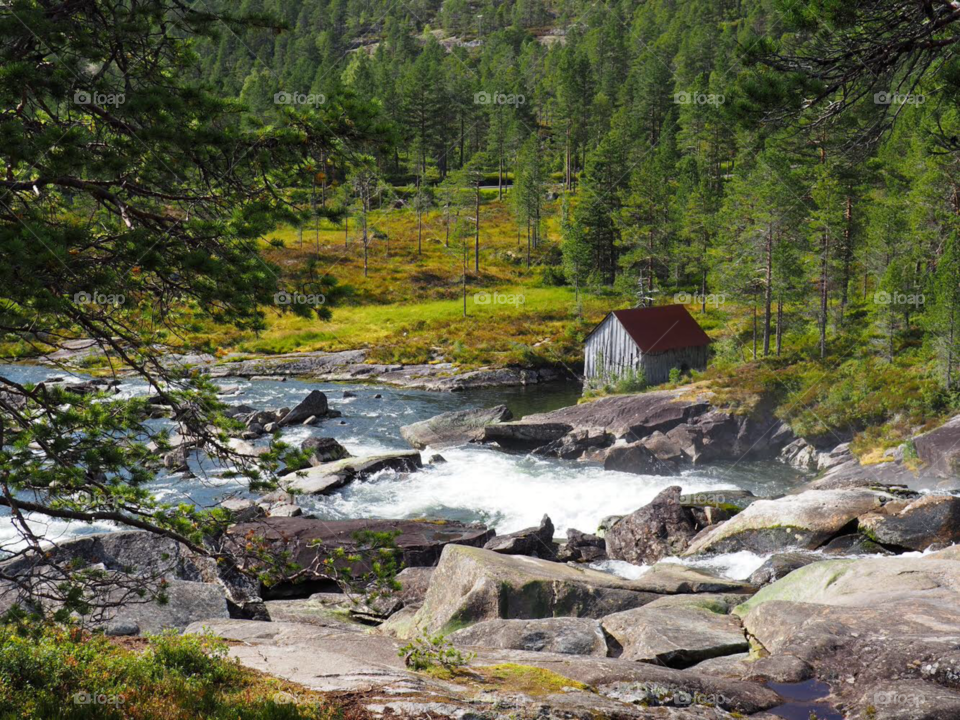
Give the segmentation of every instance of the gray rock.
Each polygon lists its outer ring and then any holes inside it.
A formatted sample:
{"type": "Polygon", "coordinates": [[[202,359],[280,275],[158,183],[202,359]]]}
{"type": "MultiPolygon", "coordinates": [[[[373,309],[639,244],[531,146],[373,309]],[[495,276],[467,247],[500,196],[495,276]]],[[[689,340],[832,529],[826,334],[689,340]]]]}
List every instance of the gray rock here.
{"type": "Polygon", "coordinates": [[[598,525],[597,534],[598,537],[605,538],[606,534],[615,524],[625,517],[621,515],[612,515],[602,518],[598,525]]]}
{"type": "Polygon", "coordinates": [[[447,637],[456,646],[480,646],[488,648],[509,649],[607,657],[607,644],[599,621],[589,618],[558,617],[542,619],[487,620],[455,632],[447,637]]]}
{"type": "Polygon", "coordinates": [[[749,646],[738,618],[698,607],[676,607],[646,606],[610,615],[602,619],[603,630],[616,640],[622,648],[622,659],[661,664],[670,667],[685,668],[706,659],[749,651],[749,646]]]}
{"type": "Polygon", "coordinates": [[[571,688],[543,695],[496,691],[479,692],[471,676],[440,681],[406,671],[398,654],[399,643],[388,637],[358,632],[350,628],[287,622],[266,623],[219,621],[192,625],[187,632],[209,632],[236,641],[229,646],[230,655],[248,667],[272,674],[320,692],[350,692],[371,716],[386,717],[478,719],[504,717],[579,720],[606,717],[622,720],[701,720],[727,718],[726,710],[751,715],[778,704],[778,695],[759,685],[608,658],[553,653],[476,648],[477,657],[470,663],[479,669],[505,664],[546,670],[598,689],[598,693],[571,688]],[[716,698],[722,711],[699,705],[650,708],[633,704],[637,691],[662,688],[699,698],[716,698]]]}
{"type": "Polygon", "coordinates": [[[654,563],[667,555],[678,555],[683,552],[700,529],[691,510],[680,505],[681,487],[672,486],[662,491],[651,503],[623,518],[605,533],[606,553],[609,558],[626,561],[638,565],[654,563]]]}
{"type": "MultiPolygon", "coordinates": [[[[321,567],[323,561],[341,548],[348,552],[355,552],[359,546],[355,535],[360,532],[398,532],[395,542],[401,554],[400,559],[405,567],[431,566],[437,563],[444,546],[451,543],[460,543],[481,546],[493,533],[482,526],[465,524],[452,521],[362,519],[358,520],[328,521],[304,516],[300,517],[270,517],[251,523],[238,524],[228,530],[225,550],[242,556],[247,537],[258,537],[273,554],[289,554],[291,561],[306,569],[321,567]]],[[[282,579],[269,589],[271,597],[281,597],[292,593],[302,595],[304,589],[284,583],[282,579]]],[[[306,573],[305,581],[323,582],[326,576],[320,570],[306,573]]],[[[362,563],[357,570],[362,572],[369,568],[362,563]]],[[[333,583],[325,583],[332,591],[337,589],[333,583]]]]}
{"type": "Polygon", "coordinates": [[[646,450],[618,450],[619,444],[612,448],[611,466],[630,471],[630,467],[641,467],[637,472],[664,472],[671,462],[698,463],[723,460],[736,460],[746,457],[772,457],[794,438],[788,427],[772,416],[733,415],[713,409],[709,401],[709,393],[690,400],[688,388],[605,398],[546,413],[528,416],[517,422],[503,423],[486,428],[481,439],[511,450],[538,451],[570,457],[584,455],[587,449],[609,444],[611,438],[622,441],[631,448],[636,445],[646,450]]]}
{"type": "Polygon", "coordinates": [[[829,680],[835,697],[853,717],[912,718],[954,718],[960,706],[960,652],[957,648],[957,629],[960,625],[960,562],[953,548],[922,557],[824,561],[806,566],[758,592],[753,598],[734,609],[761,653],[776,657],[793,657],[810,666],[816,677],[829,680]],[[919,701],[916,705],[896,701],[894,687],[908,688],[919,701]]]}
{"type": "Polygon", "coordinates": [[[960,414],[948,421],[940,427],[913,438],[912,443],[918,457],[926,466],[927,471],[939,477],[955,477],[960,475],[960,414]]]}
{"type": "Polygon", "coordinates": [[[315,466],[349,457],[350,453],[337,441],[333,438],[325,437],[311,437],[302,442],[300,448],[303,452],[310,453],[310,461],[311,465],[315,466]]]}
{"type": "Polygon", "coordinates": [[[294,503],[277,503],[266,507],[266,515],[269,517],[298,517],[303,515],[302,508],[294,503]]]}
{"type": "Polygon", "coordinates": [[[413,448],[422,449],[426,447],[439,448],[465,444],[477,441],[482,436],[484,428],[489,425],[506,421],[513,417],[506,405],[499,405],[492,408],[482,409],[472,409],[443,413],[427,420],[410,425],[401,428],[401,435],[413,448]]]}
{"type": "Polygon", "coordinates": [[[767,560],[756,570],[750,576],[747,581],[751,585],[759,588],[781,579],[795,570],[823,559],[817,555],[809,553],[794,552],[790,553],[781,553],[774,555],[767,560]]]}
{"type": "Polygon", "coordinates": [[[519,421],[521,422],[506,422],[489,425],[483,428],[480,438],[480,442],[487,443],[494,443],[505,449],[525,451],[532,450],[560,439],[573,429],[572,425],[557,423],[536,423],[519,421]]]}
{"type": "Polygon", "coordinates": [[[138,623],[131,621],[121,621],[117,620],[109,623],[104,629],[104,634],[108,636],[138,636],[141,631],[138,623]]]}
{"type": "Polygon", "coordinates": [[[899,500],[888,503],[878,510],[859,519],[860,530],[870,538],[882,544],[912,550],[924,550],[932,546],[946,546],[960,541],[960,498],[950,495],[926,495],[914,500],[899,500]]]}
{"type": "Polygon", "coordinates": [[[544,515],[539,526],[529,528],[510,534],[495,536],[484,545],[484,549],[491,550],[495,552],[512,555],[523,555],[551,559],[556,555],[557,547],[553,540],[554,526],[548,515],[544,515]]]}
{"type": "Polygon", "coordinates": [[[405,606],[420,606],[425,598],[434,571],[434,567],[405,567],[396,577],[401,586],[399,596],[405,606]]]}
{"type": "Polygon", "coordinates": [[[265,515],[264,508],[261,507],[252,500],[240,498],[229,498],[220,503],[221,507],[230,512],[232,521],[235,522],[249,522],[265,515]]]}
{"type": "Polygon", "coordinates": [[[604,457],[604,469],[625,472],[642,475],[675,475],[679,469],[675,463],[661,460],[642,443],[639,442],[627,445],[616,445],[608,449],[604,457]]]}
{"type": "Polygon", "coordinates": [[[302,423],[311,417],[326,417],[328,410],[327,396],[319,390],[314,390],[309,393],[307,397],[297,405],[278,422],[282,426],[286,426],[302,423]]]}
{"type": "Polygon", "coordinates": [[[178,447],[164,454],[163,459],[163,467],[173,473],[189,471],[188,458],[189,460],[190,449],[186,447],[178,447]]]}
{"type": "Polygon", "coordinates": [[[432,454],[428,460],[428,464],[434,465],[443,464],[447,462],[447,461],[442,455],[438,454],[432,454]]]}
{"type": "Polygon", "coordinates": [[[593,562],[607,558],[605,540],[597,535],[587,534],[572,528],[567,530],[567,542],[561,546],[556,559],[560,562],[593,562]]]}
{"type": "Polygon", "coordinates": [[[545,457],[555,457],[563,459],[575,459],[580,458],[590,451],[609,447],[615,440],[613,436],[604,432],[598,432],[585,429],[583,430],[574,430],[560,438],[534,449],[533,454],[545,457]]]}
{"type": "Polygon", "coordinates": [[[404,451],[386,454],[357,457],[349,457],[293,472],[283,477],[283,483],[286,490],[310,494],[326,494],[352,482],[386,470],[397,472],[409,472],[423,467],[419,451],[404,451]]]}
{"type": "Polygon", "coordinates": [[[858,532],[837,536],[819,548],[818,552],[825,556],[835,556],[840,555],[844,556],[861,555],[892,555],[893,553],[887,550],[881,545],[872,540],[864,534],[858,532]]]}
{"type": "Polygon", "coordinates": [[[606,573],[529,557],[505,555],[477,548],[451,544],[444,549],[422,606],[417,614],[413,625],[430,634],[451,632],[480,621],[495,619],[533,619],[562,616],[595,618],[646,604],[665,594],[696,592],[720,592],[743,588],[742,584],[720,580],[675,564],[653,568],[636,581],[628,581],[606,573]]]}
{"type": "Polygon", "coordinates": [[[892,496],[866,489],[810,491],[773,500],[758,500],[729,520],[697,537],[685,551],[685,555],[708,553],[734,552],[745,550],[761,553],[775,552],[790,548],[813,550],[826,542],[847,525],[883,505],[892,496]]]}
{"type": "Polygon", "coordinates": [[[57,599],[64,576],[61,571],[74,573],[89,569],[99,569],[103,575],[94,586],[87,585],[84,596],[95,611],[88,620],[93,627],[113,628],[114,633],[135,626],[144,634],[158,632],[165,629],[181,629],[195,620],[206,617],[228,618],[231,606],[242,612],[241,602],[252,606],[260,602],[259,596],[241,595],[241,585],[227,577],[227,571],[210,558],[191,552],[173,540],[143,530],[89,535],[53,546],[42,556],[30,553],[18,558],[0,563],[0,571],[4,576],[17,577],[19,582],[0,581],[0,613],[17,604],[29,603],[41,593],[43,607],[51,612],[61,606],[62,600],[57,599]],[[30,587],[35,591],[32,599],[25,589],[30,587]],[[50,567],[54,562],[61,570],[50,567]]]}
{"type": "Polygon", "coordinates": [[[664,462],[671,463],[681,463],[686,461],[686,457],[679,443],[668,437],[662,432],[658,430],[640,441],[656,458],[664,462]]]}

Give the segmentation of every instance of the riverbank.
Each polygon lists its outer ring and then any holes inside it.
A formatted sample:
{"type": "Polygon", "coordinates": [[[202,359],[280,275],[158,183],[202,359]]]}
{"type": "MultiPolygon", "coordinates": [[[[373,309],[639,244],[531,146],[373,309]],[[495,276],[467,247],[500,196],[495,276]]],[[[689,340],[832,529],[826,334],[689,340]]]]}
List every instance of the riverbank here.
{"type": "MultiPolygon", "coordinates": [[[[363,717],[591,717],[716,719],[792,711],[824,718],[948,718],[960,704],[950,679],[954,669],[939,629],[960,623],[960,563],[953,545],[960,537],[956,468],[960,429],[956,421],[910,439],[907,450],[880,466],[863,465],[841,444],[822,450],[795,436],[775,412],[733,413],[713,404],[714,394],[700,386],[604,398],[577,405],[575,395],[545,396],[566,384],[473,388],[454,393],[345,382],[311,382],[280,374],[248,378],[216,377],[225,401],[253,423],[268,413],[285,442],[319,453],[306,474],[326,477],[351,465],[353,472],[327,492],[266,498],[245,494],[237,480],[217,475],[199,453],[186,453],[186,468],[166,475],[155,490],[165,499],[222,505],[236,520],[217,547],[242,563],[250,561],[242,547],[255,537],[304,568],[320,568],[328,548],[351,548],[355,531],[396,532],[404,567],[396,600],[358,605],[320,574],[262,585],[224,572],[218,564],[142,533],[86,534],[58,544],[53,556],[78,567],[90,564],[128,581],[162,582],[167,604],[130,604],[104,619],[108,633],[134,636],[167,628],[218,635],[232,642],[228,653],[244,665],[299,685],[284,690],[314,703],[312,693],[350,694],[363,717]],[[409,668],[400,649],[419,639],[430,644],[439,634],[466,659],[449,670],[429,658],[423,667],[409,668]],[[372,455],[418,458],[412,465],[370,467],[372,455]],[[283,423],[308,411],[304,423],[283,423]]],[[[20,382],[46,379],[49,368],[20,366],[20,382]]],[[[129,397],[147,389],[128,379],[110,390],[129,397]]],[[[3,571],[17,575],[29,555],[3,571]]],[[[269,439],[264,434],[246,441],[254,449],[269,439]]],[[[239,360],[252,374],[261,361],[239,360]]]]}

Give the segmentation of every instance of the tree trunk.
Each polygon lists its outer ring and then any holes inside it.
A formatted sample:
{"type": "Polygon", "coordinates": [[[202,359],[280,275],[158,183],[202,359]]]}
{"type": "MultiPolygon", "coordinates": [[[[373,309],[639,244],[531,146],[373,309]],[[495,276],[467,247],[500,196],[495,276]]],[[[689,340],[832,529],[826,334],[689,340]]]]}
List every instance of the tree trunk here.
{"type": "Polygon", "coordinates": [[[764,303],[763,356],[768,357],[770,350],[771,321],[772,305],[772,292],[773,236],[772,226],[768,231],[766,253],[766,281],[764,303]]]}
{"type": "Polygon", "coordinates": [[[843,263],[841,281],[841,292],[840,305],[838,317],[838,326],[843,327],[845,310],[848,303],[848,286],[850,282],[850,275],[852,259],[852,197],[847,196],[844,214],[845,221],[844,232],[843,263]]]}
{"type": "Polygon", "coordinates": [[[702,269],[701,284],[701,314],[705,314],[706,306],[706,270],[705,268],[702,269]]]}
{"type": "Polygon", "coordinates": [[[475,272],[479,277],[479,255],[480,243],[479,239],[480,227],[480,212],[481,190],[480,180],[478,178],[476,186],[476,215],[475,238],[475,272]]]}
{"type": "Polygon", "coordinates": [[[951,307],[950,318],[950,324],[948,344],[946,359],[946,388],[947,392],[951,392],[953,387],[952,378],[952,362],[954,342],[955,332],[955,310],[951,307]]]}
{"type": "Polygon", "coordinates": [[[776,335],[776,356],[780,358],[782,345],[783,321],[783,306],[782,293],[778,295],[777,308],[776,335]]]}
{"type": "Polygon", "coordinates": [[[821,260],[820,283],[820,309],[819,313],[820,351],[821,360],[825,358],[826,350],[826,342],[828,299],[828,269],[829,247],[829,234],[824,232],[822,240],[821,260]]]}
{"type": "Polygon", "coordinates": [[[528,218],[527,225],[527,243],[526,262],[526,266],[529,271],[531,262],[531,231],[530,222],[528,218]]]}

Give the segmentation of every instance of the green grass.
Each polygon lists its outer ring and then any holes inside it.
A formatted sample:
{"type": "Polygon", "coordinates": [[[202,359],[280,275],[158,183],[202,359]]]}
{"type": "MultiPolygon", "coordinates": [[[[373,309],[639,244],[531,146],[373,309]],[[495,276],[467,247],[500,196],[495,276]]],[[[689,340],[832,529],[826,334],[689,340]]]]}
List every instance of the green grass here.
{"type": "Polygon", "coordinates": [[[250,671],[227,659],[224,642],[201,636],[160,635],[144,641],[138,638],[125,639],[126,648],[103,637],[60,626],[40,626],[28,630],[11,624],[0,626],[0,719],[25,718],[41,720],[192,720],[199,717],[211,720],[330,720],[344,716],[339,709],[320,695],[293,684],[250,671]]]}

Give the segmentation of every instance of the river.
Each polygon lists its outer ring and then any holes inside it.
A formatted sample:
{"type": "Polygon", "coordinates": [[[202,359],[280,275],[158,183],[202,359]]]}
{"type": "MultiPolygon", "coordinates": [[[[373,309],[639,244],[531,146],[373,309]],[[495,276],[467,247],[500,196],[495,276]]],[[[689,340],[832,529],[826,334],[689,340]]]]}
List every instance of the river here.
{"type": "MultiPolygon", "coordinates": [[[[727,489],[747,489],[761,496],[780,495],[804,480],[796,472],[779,463],[743,463],[701,467],[673,476],[648,476],[603,470],[599,465],[501,452],[487,446],[439,449],[446,463],[426,464],[420,471],[400,476],[389,472],[352,484],[328,496],[299,498],[305,512],[324,519],[433,517],[486,523],[502,534],[537,524],[545,513],[552,518],[559,537],[570,527],[593,533],[603,517],[628,513],[646,504],[663,488],[678,483],[685,493],[727,489]]],[[[400,435],[400,427],[449,411],[506,403],[517,417],[575,404],[581,388],[572,383],[441,393],[362,384],[230,379],[218,379],[218,385],[237,387],[237,392],[224,397],[225,402],[269,409],[294,406],[315,388],[327,394],[330,406],[344,415],[312,427],[295,427],[285,430],[282,439],[294,445],[311,436],[336,437],[354,456],[410,448],[400,435]]],[[[237,480],[223,477],[223,469],[192,460],[192,478],[174,474],[157,480],[155,491],[162,499],[211,506],[227,497],[245,496],[245,489],[237,480]]],[[[39,521],[35,530],[51,541],[111,529],[109,525],[39,521]]],[[[18,382],[33,382],[65,375],[53,368],[7,364],[0,373],[18,382]]],[[[712,562],[725,574],[740,575],[761,560],[755,557],[731,557],[712,562]]],[[[121,398],[148,392],[145,383],[126,379],[119,388],[121,398]]],[[[7,523],[0,530],[0,544],[14,540],[14,531],[7,523]]],[[[423,453],[425,462],[435,452],[427,448],[423,453]]],[[[630,575],[630,568],[613,568],[630,575]]]]}

